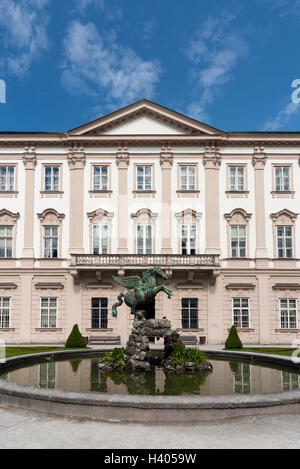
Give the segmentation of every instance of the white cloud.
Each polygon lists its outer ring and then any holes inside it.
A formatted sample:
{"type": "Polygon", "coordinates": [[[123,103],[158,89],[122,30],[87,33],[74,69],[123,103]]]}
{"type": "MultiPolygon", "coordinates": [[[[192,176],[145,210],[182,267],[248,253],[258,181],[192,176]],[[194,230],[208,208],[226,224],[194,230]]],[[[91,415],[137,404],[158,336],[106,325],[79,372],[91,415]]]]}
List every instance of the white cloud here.
{"type": "Polygon", "coordinates": [[[297,104],[291,101],[290,103],[284,105],[279,111],[275,117],[275,118],[268,121],[264,124],[263,130],[266,131],[277,131],[283,128],[288,122],[292,116],[297,115],[300,111],[300,104],[297,104]]]}
{"type": "Polygon", "coordinates": [[[100,35],[94,23],[83,24],[79,21],[74,21],[69,26],[64,41],[64,59],[62,79],[65,86],[70,93],[78,94],[87,93],[95,96],[95,106],[100,103],[109,106],[113,104],[124,105],[141,98],[151,98],[154,94],[155,85],[159,80],[162,68],[157,60],[144,60],[131,49],[117,42],[116,34],[104,33],[100,35]]]}
{"type": "Polygon", "coordinates": [[[7,0],[0,0],[0,30],[3,35],[3,42],[2,55],[0,58],[0,64],[10,72],[19,76],[22,76],[27,73],[33,61],[39,57],[42,51],[46,50],[48,46],[48,42],[45,17],[43,11],[44,7],[48,4],[48,0],[21,0],[17,1],[7,0]]]}
{"type": "Polygon", "coordinates": [[[212,103],[221,92],[224,84],[233,78],[233,72],[239,61],[247,56],[248,48],[247,44],[242,35],[233,31],[232,26],[235,16],[227,13],[223,13],[218,17],[212,17],[208,18],[188,44],[188,48],[184,52],[193,64],[192,77],[192,83],[194,87],[195,101],[188,106],[188,113],[197,118],[203,120],[207,115],[206,109],[208,105],[212,103]]]}
{"type": "Polygon", "coordinates": [[[90,6],[92,5],[97,7],[101,9],[104,9],[105,5],[105,1],[103,0],[75,0],[75,8],[80,11],[83,12],[90,6]]]}

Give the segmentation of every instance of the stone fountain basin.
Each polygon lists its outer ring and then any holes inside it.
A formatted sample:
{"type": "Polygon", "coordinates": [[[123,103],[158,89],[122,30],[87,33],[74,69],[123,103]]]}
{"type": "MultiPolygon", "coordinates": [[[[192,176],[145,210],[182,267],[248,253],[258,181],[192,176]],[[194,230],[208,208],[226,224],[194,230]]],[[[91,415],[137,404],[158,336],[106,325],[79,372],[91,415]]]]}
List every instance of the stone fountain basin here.
{"type": "MultiPolygon", "coordinates": [[[[273,394],[210,396],[158,396],[79,393],[17,385],[0,380],[0,405],[33,410],[48,414],[74,418],[80,418],[113,422],[134,422],[159,424],[170,423],[197,423],[205,421],[262,414],[300,413],[300,390],[282,392],[273,394]]],[[[92,350],[80,351],[61,351],[15,357],[0,364],[0,369],[3,371],[12,367],[22,365],[26,366],[39,361],[43,358],[78,358],[99,356],[99,351],[92,350]]],[[[247,361],[281,365],[299,370],[300,364],[296,364],[288,357],[241,352],[213,351],[204,351],[209,358],[235,358],[247,361]]]]}

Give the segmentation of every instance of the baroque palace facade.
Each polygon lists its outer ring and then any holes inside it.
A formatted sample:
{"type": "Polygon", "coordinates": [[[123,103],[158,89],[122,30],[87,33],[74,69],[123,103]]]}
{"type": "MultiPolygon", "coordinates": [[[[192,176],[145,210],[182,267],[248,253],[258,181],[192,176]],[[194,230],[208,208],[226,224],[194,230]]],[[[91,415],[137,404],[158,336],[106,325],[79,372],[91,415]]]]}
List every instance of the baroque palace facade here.
{"type": "Polygon", "coordinates": [[[112,281],[112,275],[142,275],[150,266],[159,265],[170,276],[166,284],[174,292],[171,301],[163,292],[157,295],[153,310],[156,318],[167,317],[181,334],[195,336],[204,343],[223,343],[232,324],[236,325],[244,344],[290,344],[300,336],[299,318],[300,278],[300,242],[299,237],[300,211],[300,133],[223,132],[147,100],[143,100],[66,133],[0,133],[0,340],[13,344],[41,343],[54,344],[63,343],[76,322],[84,336],[120,337],[122,345],[126,343],[133,321],[129,308],[125,305],[119,308],[117,319],[112,317],[111,309],[122,289],[112,281]]]}

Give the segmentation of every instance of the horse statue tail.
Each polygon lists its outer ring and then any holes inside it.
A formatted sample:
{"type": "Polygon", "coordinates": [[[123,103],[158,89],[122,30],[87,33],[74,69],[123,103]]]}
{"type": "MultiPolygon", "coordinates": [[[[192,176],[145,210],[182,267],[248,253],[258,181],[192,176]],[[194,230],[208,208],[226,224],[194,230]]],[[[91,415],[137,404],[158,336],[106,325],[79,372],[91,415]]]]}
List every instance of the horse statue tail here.
{"type": "Polygon", "coordinates": [[[124,295],[122,292],[118,297],[119,302],[115,303],[112,307],[112,313],[113,317],[117,317],[117,309],[115,309],[123,304],[123,301],[124,295]]]}

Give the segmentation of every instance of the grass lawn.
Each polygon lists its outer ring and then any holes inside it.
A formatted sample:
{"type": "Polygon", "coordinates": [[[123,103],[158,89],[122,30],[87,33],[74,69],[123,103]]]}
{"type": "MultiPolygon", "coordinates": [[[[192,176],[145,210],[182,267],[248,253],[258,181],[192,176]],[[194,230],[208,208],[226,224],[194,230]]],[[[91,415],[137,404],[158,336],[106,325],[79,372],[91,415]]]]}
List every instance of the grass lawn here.
{"type": "Polygon", "coordinates": [[[20,355],[33,354],[47,352],[63,350],[73,350],[65,347],[48,347],[42,346],[40,347],[6,347],[6,358],[7,358],[20,355]]]}
{"type": "MultiPolygon", "coordinates": [[[[260,353],[265,354],[270,354],[279,355],[292,356],[293,352],[298,349],[292,348],[270,348],[246,348],[246,347],[242,349],[230,349],[232,350],[248,352],[260,353]]],[[[300,355],[300,349],[298,355],[299,357],[300,355]]]]}

